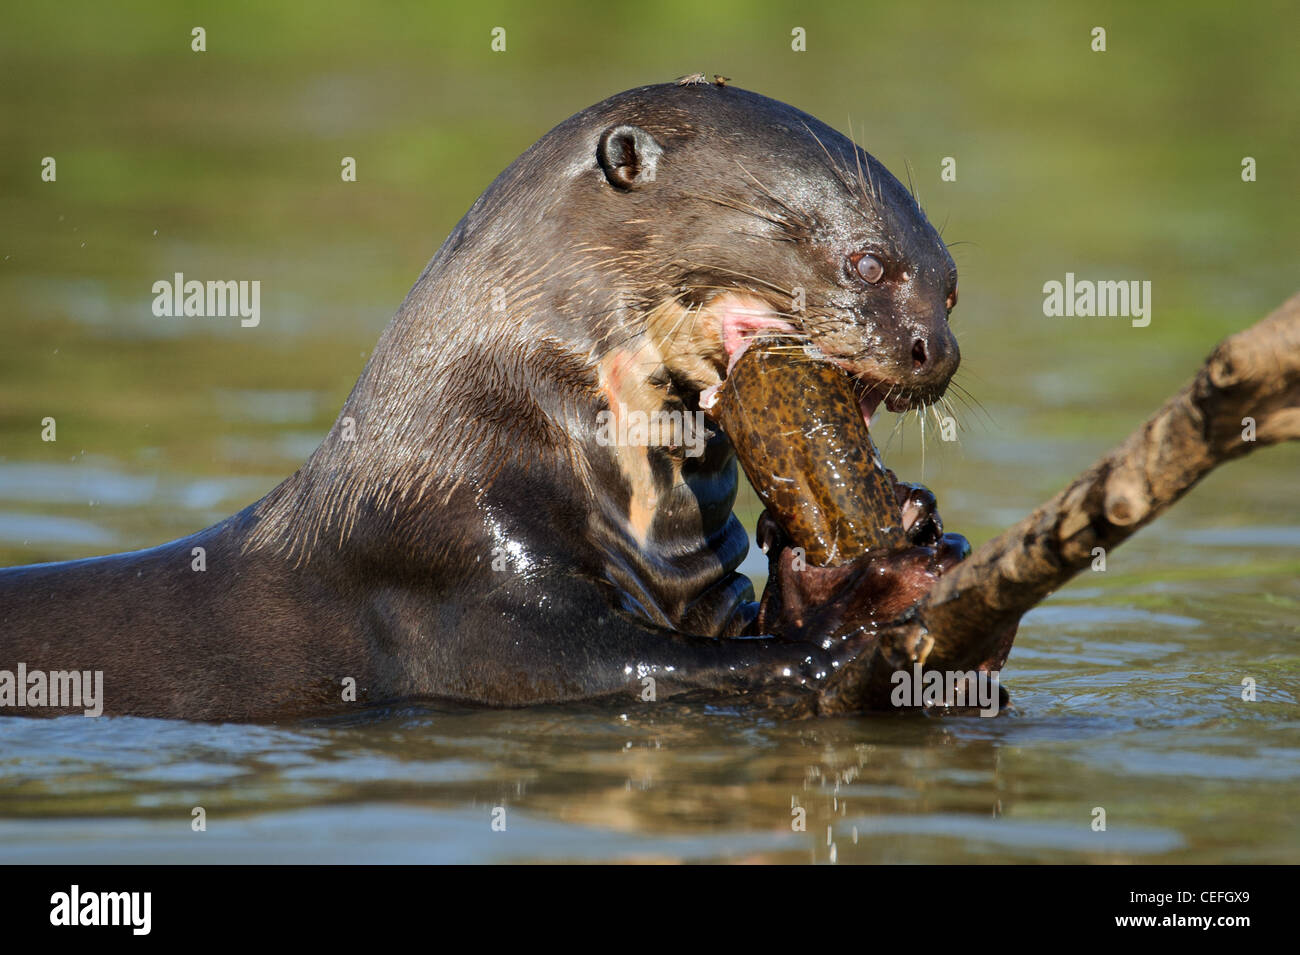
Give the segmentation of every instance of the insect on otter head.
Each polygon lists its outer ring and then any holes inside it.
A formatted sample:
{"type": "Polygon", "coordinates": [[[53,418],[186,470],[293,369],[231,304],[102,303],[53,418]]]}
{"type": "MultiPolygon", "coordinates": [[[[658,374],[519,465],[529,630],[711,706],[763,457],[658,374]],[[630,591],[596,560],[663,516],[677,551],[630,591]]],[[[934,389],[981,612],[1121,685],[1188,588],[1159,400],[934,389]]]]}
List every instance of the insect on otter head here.
{"type": "Polygon", "coordinates": [[[675,338],[661,346],[671,373],[702,390],[706,407],[712,390],[755,336],[778,334],[799,340],[855,376],[867,418],[883,400],[894,411],[924,406],[941,398],[961,358],[947,318],[957,300],[957,271],[946,247],[909,192],[879,162],[846,138],[808,115],[775,101],[728,86],[651,87],[623,113],[630,120],[604,128],[596,150],[612,219],[619,221],[625,248],[643,222],[654,221],[656,228],[639,240],[645,253],[636,259],[640,279],[656,289],[650,300],[672,304],[665,326],[675,338]]]}

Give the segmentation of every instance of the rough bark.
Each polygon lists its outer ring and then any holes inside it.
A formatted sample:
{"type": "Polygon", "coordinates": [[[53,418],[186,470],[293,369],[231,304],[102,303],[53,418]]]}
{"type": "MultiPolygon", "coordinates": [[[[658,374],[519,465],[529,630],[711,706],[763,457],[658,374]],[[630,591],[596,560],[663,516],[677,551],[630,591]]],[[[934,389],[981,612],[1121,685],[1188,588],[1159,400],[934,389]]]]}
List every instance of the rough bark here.
{"type": "Polygon", "coordinates": [[[966,560],[944,576],[908,615],[890,625],[882,635],[879,662],[885,671],[919,662],[931,669],[957,670],[1002,665],[1021,615],[1092,563],[1094,547],[1110,551],[1166,510],[1216,466],[1267,445],[1300,438],[1300,296],[1296,294],[1264,320],[1220,343],[1191,381],[1129,437],[1027,517],[978,549],[966,560]],[[1250,421],[1254,423],[1253,440],[1248,439],[1250,421]]]}

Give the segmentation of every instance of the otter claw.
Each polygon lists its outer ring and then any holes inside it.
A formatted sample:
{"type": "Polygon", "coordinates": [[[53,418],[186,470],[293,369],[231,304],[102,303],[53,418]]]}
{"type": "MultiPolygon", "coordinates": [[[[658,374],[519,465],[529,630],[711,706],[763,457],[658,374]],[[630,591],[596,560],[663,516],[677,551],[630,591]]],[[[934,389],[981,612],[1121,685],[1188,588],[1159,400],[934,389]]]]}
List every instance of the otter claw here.
{"type": "Polygon", "coordinates": [[[779,551],[786,540],[784,532],[766,509],[760,513],[755,530],[755,539],[762,552],[768,554],[779,551]]]}
{"type": "Polygon", "coordinates": [[[943,536],[943,525],[937,510],[937,501],[934,493],[924,486],[895,481],[895,496],[901,511],[903,528],[908,541],[914,545],[928,546],[936,544],[943,536]]]}

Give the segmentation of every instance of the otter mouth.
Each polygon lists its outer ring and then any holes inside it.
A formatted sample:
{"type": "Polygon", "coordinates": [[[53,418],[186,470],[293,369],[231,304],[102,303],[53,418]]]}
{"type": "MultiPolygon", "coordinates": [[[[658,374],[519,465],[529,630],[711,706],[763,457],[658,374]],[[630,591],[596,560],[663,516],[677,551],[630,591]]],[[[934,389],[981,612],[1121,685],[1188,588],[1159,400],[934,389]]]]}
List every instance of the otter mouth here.
{"type": "Polygon", "coordinates": [[[839,367],[848,374],[852,382],[867,424],[882,403],[888,411],[898,414],[923,408],[935,402],[942,395],[942,391],[922,391],[906,388],[900,384],[884,381],[865,373],[851,362],[825,355],[825,360],[839,367]]]}
{"type": "Polygon", "coordinates": [[[701,408],[707,411],[715,405],[721,388],[737,362],[752,344],[761,340],[789,338],[801,343],[810,357],[833,364],[845,371],[852,381],[864,420],[868,427],[881,404],[894,413],[901,413],[928,403],[925,396],[904,390],[900,384],[881,380],[864,373],[855,363],[824,353],[815,345],[805,340],[807,336],[792,323],[781,317],[768,305],[760,300],[728,296],[719,309],[719,331],[725,359],[725,369],[721,371],[719,382],[701,391],[699,402],[701,408]]]}
{"type": "Polygon", "coordinates": [[[855,385],[855,392],[865,421],[869,427],[877,410],[881,403],[885,403],[888,410],[895,412],[906,410],[906,404],[896,399],[888,397],[887,390],[876,384],[870,384],[863,382],[859,379],[854,379],[855,385]]]}
{"type": "Polygon", "coordinates": [[[728,301],[722,308],[721,323],[721,337],[726,359],[726,369],[722,376],[724,380],[750,345],[763,338],[798,337],[802,335],[794,324],[780,317],[764,304],[752,305],[742,301],[728,301]]]}

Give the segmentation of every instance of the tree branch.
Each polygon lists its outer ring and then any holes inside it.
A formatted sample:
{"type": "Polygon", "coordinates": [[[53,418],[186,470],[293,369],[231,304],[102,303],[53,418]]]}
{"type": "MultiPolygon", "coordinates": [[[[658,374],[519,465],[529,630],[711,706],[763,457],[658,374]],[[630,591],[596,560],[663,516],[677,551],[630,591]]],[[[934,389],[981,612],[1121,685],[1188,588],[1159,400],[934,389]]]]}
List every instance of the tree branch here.
{"type": "Polygon", "coordinates": [[[966,669],[979,665],[999,667],[1010,647],[1010,635],[1023,614],[1090,564],[1096,547],[1110,551],[1166,510],[1216,466],[1263,446],[1300,438],[1300,296],[1296,294],[1263,321],[1226,339],[1214,350],[1192,381],[1124,441],[1032,514],[987,543],[942,578],[882,644],[885,658],[908,658],[936,669],[966,669]]]}

